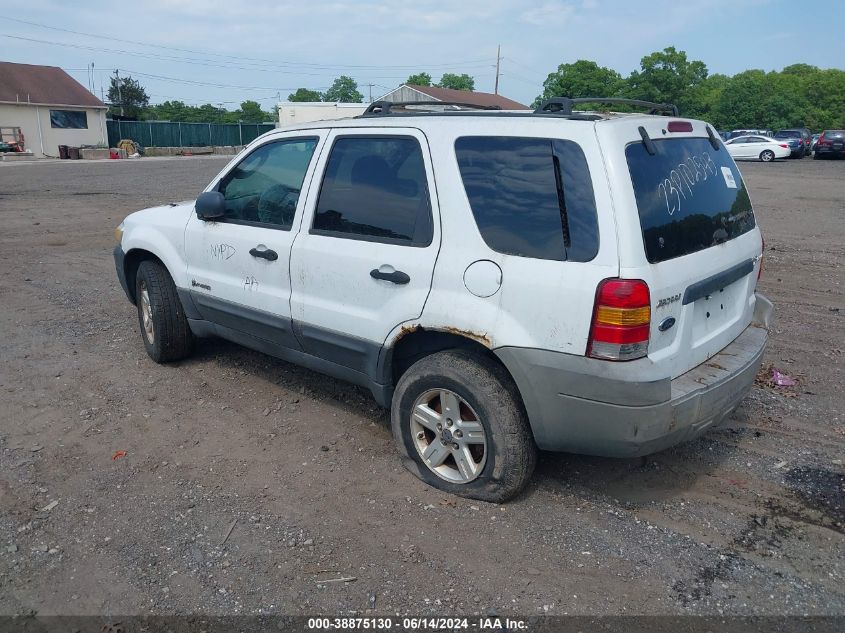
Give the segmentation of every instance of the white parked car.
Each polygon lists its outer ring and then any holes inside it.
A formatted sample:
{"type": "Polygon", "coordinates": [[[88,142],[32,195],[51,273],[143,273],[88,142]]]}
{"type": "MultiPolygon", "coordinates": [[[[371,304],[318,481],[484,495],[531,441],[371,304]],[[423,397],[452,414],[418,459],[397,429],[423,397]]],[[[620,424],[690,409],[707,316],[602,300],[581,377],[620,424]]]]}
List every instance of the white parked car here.
{"type": "Polygon", "coordinates": [[[368,388],[379,403],[389,408],[398,450],[406,466],[424,481],[447,492],[490,501],[506,500],[524,487],[534,468],[537,449],[629,457],[658,451],[718,426],[751,389],[766,345],[771,303],[755,292],[762,259],[762,240],[742,175],[711,126],[701,121],[662,116],[572,111],[574,100],[555,99],[533,112],[401,111],[389,103],[373,103],[363,117],[280,128],[259,137],[225,167],[195,201],[150,208],[128,216],[119,228],[115,258],[119,282],[137,308],[143,343],[155,362],[176,361],[189,355],[196,338],[217,336],[368,388]]]}
{"type": "Polygon", "coordinates": [[[768,137],[756,135],[749,135],[734,138],[725,142],[728,151],[735,160],[759,160],[765,162],[770,162],[777,159],[790,157],[791,149],[787,143],[768,137]]]}

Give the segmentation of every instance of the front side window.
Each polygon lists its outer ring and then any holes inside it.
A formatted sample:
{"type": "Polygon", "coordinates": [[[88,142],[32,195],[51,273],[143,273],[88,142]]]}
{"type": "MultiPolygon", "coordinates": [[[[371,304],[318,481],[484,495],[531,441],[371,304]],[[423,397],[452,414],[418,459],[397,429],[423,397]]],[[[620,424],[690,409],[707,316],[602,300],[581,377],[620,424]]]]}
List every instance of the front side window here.
{"type": "Polygon", "coordinates": [[[50,119],[52,128],[81,129],[88,129],[87,116],[86,111],[64,110],[50,110],[50,119]]]}
{"type": "Polygon", "coordinates": [[[225,221],[270,225],[282,229],[290,229],[293,222],[303,182],[317,143],[317,138],[303,138],[270,142],[261,146],[252,152],[221,180],[218,190],[225,196],[225,221]]]}
{"type": "Polygon", "coordinates": [[[598,252],[599,241],[597,211],[591,177],[583,151],[578,144],[568,140],[496,136],[492,137],[461,137],[456,140],[455,150],[465,190],[477,225],[483,239],[490,248],[501,253],[548,260],[590,261],[598,252]]]}
{"type": "Polygon", "coordinates": [[[375,137],[350,136],[337,138],[327,162],[311,233],[418,246],[429,245],[432,239],[432,213],[422,152],[419,142],[413,137],[375,137]]]}

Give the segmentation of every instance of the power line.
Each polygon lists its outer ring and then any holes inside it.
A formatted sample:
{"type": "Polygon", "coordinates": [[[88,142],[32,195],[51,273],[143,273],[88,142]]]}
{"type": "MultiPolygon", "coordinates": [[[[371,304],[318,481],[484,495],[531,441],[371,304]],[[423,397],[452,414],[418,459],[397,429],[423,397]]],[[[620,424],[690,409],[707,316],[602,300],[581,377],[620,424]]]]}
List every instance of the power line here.
{"type": "MultiPolygon", "coordinates": [[[[142,46],[208,56],[213,56],[272,65],[276,67],[281,66],[299,66],[311,69],[392,69],[396,70],[405,69],[415,70],[419,68],[421,64],[407,65],[361,65],[339,64],[322,64],[306,62],[299,62],[271,59],[247,57],[209,51],[204,51],[156,44],[78,31],[5,16],[0,16],[3,19],[32,26],[105,40],[114,41],[142,46]]],[[[424,64],[428,68],[450,68],[465,67],[471,65],[480,65],[488,63],[485,59],[473,60],[440,64],[424,64]]]]}
{"type": "MultiPolygon", "coordinates": [[[[270,73],[278,76],[284,73],[278,69],[273,69],[257,67],[248,67],[229,64],[176,57],[152,53],[95,47],[64,42],[58,42],[5,34],[0,34],[1,37],[55,46],[61,46],[84,50],[114,54],[123,54],[142,58],[192,64],[216,68],[222,68],[230,70],[240,70],[270,73]]],[[[313,73],[293,70],[286,73],[289,75],[300,76],[325,77],[326,73],[313,73]]],[[[405,76],[399,76],[375,75],[379,79],[404,80],[405,76]]]]}

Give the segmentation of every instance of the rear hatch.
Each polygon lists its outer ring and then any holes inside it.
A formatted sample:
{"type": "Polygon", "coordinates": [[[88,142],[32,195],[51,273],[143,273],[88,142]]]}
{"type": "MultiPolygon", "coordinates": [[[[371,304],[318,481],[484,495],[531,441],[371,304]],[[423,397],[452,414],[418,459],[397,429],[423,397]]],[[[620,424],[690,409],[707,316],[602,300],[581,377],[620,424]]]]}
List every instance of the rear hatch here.
{"type": "Polygon", "coordinates": [[[670,132],[669,119],[661,117],[622,117],[605,125],[597,124],[597,131],[616,190],[614,195],[620,257],[620,277],[645,280],[650,290],[651,322],[648,356],[665,374],[676,377],[708,360],[731,342],[750,324],[754,308],[756,283],[762,245],[746,186],[734,162],[715,133],[712,142],[704,122],[673,119],[672,130],[692,127],[690,131],[670,132]]]}
{"type": "Polygon", "coordinates": [[[845,131],[841,130],[827,130],[820,136],[819,145],[826,146],[835,151],[842,151],[845,146],[845,131]]]}

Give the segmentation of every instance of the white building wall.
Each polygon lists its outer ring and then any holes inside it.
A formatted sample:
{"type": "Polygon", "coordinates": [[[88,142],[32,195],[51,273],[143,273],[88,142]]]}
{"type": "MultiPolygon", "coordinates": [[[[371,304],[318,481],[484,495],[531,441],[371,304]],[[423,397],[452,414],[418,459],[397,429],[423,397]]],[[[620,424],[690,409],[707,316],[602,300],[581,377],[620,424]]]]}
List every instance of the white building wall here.
{"type": "Polygon", "coordinates": [[[316,121],[349,118],[361,115],[365,111],[369,104],[361,103],[335,103],[313,102],[280,102],[278,106],[280,126],[285,126],[316,121]]]}
{"type": "Polygon", "coordinates": [[[20,127],[24,135],[25,147],[37,157],[57,157],[59,153],[58,146],[63,145],[73,146],[107,144],[105,108],[89,108],[73,106],[30,104],[0,103],[0,127],[20,127]],[[71,110],[84,110],[87,114],[88,129],[61,129],[51,127],[50,109],[71,110]]]}

